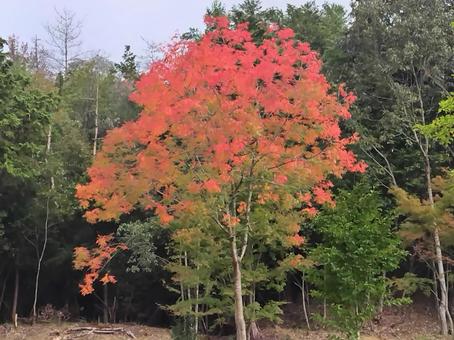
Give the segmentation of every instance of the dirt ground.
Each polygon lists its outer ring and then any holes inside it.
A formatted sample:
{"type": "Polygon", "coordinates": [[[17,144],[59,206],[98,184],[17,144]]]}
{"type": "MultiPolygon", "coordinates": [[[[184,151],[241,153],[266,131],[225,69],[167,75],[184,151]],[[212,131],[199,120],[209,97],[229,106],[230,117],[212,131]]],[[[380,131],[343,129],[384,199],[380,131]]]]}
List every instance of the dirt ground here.
{"type": "Polygon", "coordinates": [[[171,338],[169,329],[150,327],[148,326],[123,324],[105,325],[66,323],[59,325],[52,323],[38,323],[33,326],[29,325],[20,325],[16,330],[9,325],[0,325],[0,339],[21,340],[25,339],[36,340],[71,340],[75,339],[92,340],[115,340],[132,339],[126,333],[132,334],[136,339],[159,340],[170,340],[171,338]],[[83,328],[110,329],[123,329],[124,331],[116,331],[116,334],[88,334],[90,330],[82,330],[75,332],[70,331],[83,328]]]}
{"type": "MultiPolygon", "coordinates": [[[[361,333],[361,340],[425,340],[448,339],[453,340],[452,336],[445,338],[439,335],[439,326],[437,316],[434,311],[431,300],[421,300],[416,304],[408,306],[397,307],[385,309],[382,314],[365,326],[361,333]]],[[[268,328],[263,331],[265,339],[270,340],[324,340],[334,333],[321,329],[310,331],[301,328],[304,322],[301,318],[301,313],[300,309],[290,305],[285,311],[286,319],[283,324],[278,327],[268,328]]]]}
{"type": "MultiPolygon", "coordinates": [[[[17,340],[21,339],[44,340],[63,340],[82,339],[87,340],[91,339],[98,340],[131,339],[131,333],[136,339],[159,340],[171,340],[170,329],[152,327],[141,325],[127,324],[100,325],[85,323],[64,323],[60,325],[48,322],[50,323],[38,323],[34,326],[28,325],[19,325],[18,329],[14,329],[11,325],[0,325],[0,339],[17,340]],[[90,329],[103,330],[117,328],[116,334],[96,334],[90,333],[90,329]]],[[[361,339],[366,340],[422,340],[443,339],[438,333],[438,325],[437,318],[430,303],[420,303],[416,305],[387,309],[380,316],[370,323],[363,329],[361,339]]],[[[328,339],[331,332],[321,329],[309,331],[302,327],[301,313],[295,305],[285,312],[286,318],[284,323],[278,326],[261,325],[261,333],[264,340],[317,340],[328,339]]],[[[233,337],[223,336],[225,337],[208,337],[203,340],[232,340],[233,337]]]]}

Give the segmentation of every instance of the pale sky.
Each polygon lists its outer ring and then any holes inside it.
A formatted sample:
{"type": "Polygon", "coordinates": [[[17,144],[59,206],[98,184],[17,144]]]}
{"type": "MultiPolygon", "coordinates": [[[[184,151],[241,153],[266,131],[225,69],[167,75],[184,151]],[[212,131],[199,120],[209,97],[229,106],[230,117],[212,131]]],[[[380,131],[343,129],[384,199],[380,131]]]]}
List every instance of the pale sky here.
{"type": "MultiPolygon", "coordinates": [[[[148,41],[158,43],[166,42],[177,33],[184,33],[191,27],[203,28],[203,16],[207,7],[211,4],[213,0],[47,0],[0,0],[0,37],[5,38],[10,35],[14,34],[22,41],[29,41],[36,35],[44,41],[48,39],[44,27],[47,23],[52,23],[55,16],[54,8],[61,9],[65,8],[74,12],[83,25],[81,38],[83,51],[98,51],[117,62],[121,56],[125,45],[129,44],[134,52],[139,55],[144,55],[146,46],[142,38],[148,41]]],[[[303,0],[262,0],[263,8],[272,7],[285,8],[286,4],[300,5],[307,2],[303,0]]],[[[223,3],[229,8],[242,2],[241,0],[224,0],[223,3]]],[[[348,7],[351,0],[332,0],[326,2],[333,2],[348,7]]],[[[315,2],[319,4],[327,1],[321,0],[315,2]]]]}

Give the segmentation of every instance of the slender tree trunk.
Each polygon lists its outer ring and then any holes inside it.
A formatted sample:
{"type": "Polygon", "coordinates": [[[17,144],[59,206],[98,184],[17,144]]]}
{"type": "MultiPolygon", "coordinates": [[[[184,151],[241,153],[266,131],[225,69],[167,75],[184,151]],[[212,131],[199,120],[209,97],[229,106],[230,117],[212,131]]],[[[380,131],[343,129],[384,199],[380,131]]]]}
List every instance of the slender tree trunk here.
{"type": "Polygon", "coordinates": [[[19,271],[16,264],[15,273],[14,290],[12,306],[11,313],[11,319],[13,324],[17,327],[17,307],[18,303],[19,285],[19,281],[20,277],[19,275],[19,271]]]}
{"type": "MultiPolygon", "coordinates": [[[[435,225],[433,232],[436,259],[435,260],[437,268],[437,277],[440,289],[439,315],[441,324],[441,331],[443,335],[448,335],[449,331],[453,332],[453,324],[451,316],[448,307],[448,297],[445,274],[440,238],[439,237],[439,230],[437,225],[435,225]],[[448,327],[448,319],[449,321],[449,330],[448,327]]],[[[429,201],[433,209],[434,206],[434,201],[432,188],[431,175],[431,170],[429,157],[426,152],[425,162],[426,182],[429,201]]]]}
{"type": "MultiPolygon", "coordinates": [[[[378,311],[381,314],[383,312],[384,304],[384,300],[386,292],[386,291],[387,290],[383,291],[380,297],[378,311]]],[[[382,276],[385,281],[386,279],[386,272],[383,271],[382,276]]]]}
{"type": "Polygon", "coordinates": [[[195,320],[194,331],[196,335],[198,334],[199,318],[198,316],[199,310],[198,297],[199,299],[199,286],[197,283],[195,294],[196,298],[195,311],[195,320]]]}
{"type": "Polygon", "coordinates": [[[450,268],[448,263],[446,263],[447,272],[445,273],[446,283],[446,305],[448,321],[450,326],[451,334],[453,334],[454,332],[454,326],[453,321],[450,310],[449,306],[450,304],[450,298],[449,291],[450,287],[449,282],[449,276],[450,268]]]}
{"type": "Polygon", "coordinates": [[[68,40],[67,33],[65,34],[64,43],[64,68],[65,76],[67,76],[68,70],[68,40]]]}
{"type": "Polygon", "coordinates": [[[449,312],[447,309],[447,298],[445,282],[445,277],[444,268],[442,260],[441,246],[439,237],[439,233],[438,228],[434,228],[434,239],[436,251],[436,259],[438,275],[438,281],[440,288],[439,314],[441,325],[441,331],[443,335],[448,335],[447,315],[449,312]]]}
{"type": "MultiPolygon", "coordinates": [[[[326,320],[327,316],[327,312],[326,297],[324,297],[323,302],[323,320],[326,320]]],[[[326,270],[324,267],[324,290],[326,293],[326,270]]]]}
{"type": "MultiPolygon", "coordinates": [[[[436,266],[434,261],[432,261],[432,268],[431,268],[433,276],[433,281],[434,279],[433,286],[435,307],[438,312],[439,309],[439,303],[440,299],[439,299],[437,273],[437,271],[436,266]]],[[[438,317],[439,319],[439,316],[438,317]]]]}
{"type": "MultiPolygon", "coordinates": [[[[37,316],[37,302],[39,287],[39,281],[41,270],[42,263],[46,249],[48,240],[48,229],[50,208],[49,204],[50,202],[51,192],[54,188],[54,178],[55,177],[51,176],[50,181],[50,190],[47,197],[46,206],[46,215],[44,225],[44,239],[42,248],[40,253],[39,250],[39,244],[36,245],[37,255],[37,265],[35,278],[34,297],[32,311],[32,322],[35,323],[37,316]]],[[[51,149],[52,131],[52,127],[50,124],[47,137],[46,160],[46,164],[51,149]]]]}
{"type": "MultiPolygon", "coordinates": [[[[191,315],[188,316],[190,317],[186,317],[186,321],[187,320],[189,324],[188,325],[191,332],[195,331],[194,330],[193,320],[193,316],[191,315]]],[[[189,264],[187,251],[184,251],[184,264],[186,268],[189,268],[189,264]]],[[[190,300],[191,300],[191,288],[192,287],[188,286],[187,291],[187,299],[190,300]]],[[[192,303],[190,308],[192,314],[192,303]]]]}
{"type": "Polygon", "coordinates": [[[97,144],[99,128],[98,123],[99,117],[99,87],[98,80],[96,80],[96,90],[95,109],[95,127],[93,145],[93,156],[95,156],[97,151],[97,144]]]}
{"type": "Polygon", "coordinates": [[[104,323],[108,323],[109,321],[109,310],[108,291],[108,287],[106,283],[104,286],[103,284],[103,302],[104,300],[103,307],[103,321],[104,323]]]}
{"type": "Polygon", "coordinates": [[[234,284],[235,315],[236,335],[236,340],[247,340],[247,336],[246,325],[244,317],[242,290],[241,264],[237,251],[236,244],[236,238],[237,237],[233,236],[231,242],[232,259],[234,284]]]}
{"type": "MultiPolygon", "coordinates": [[[[195,305],[195,323],[194,328],[196,336],[197,336],[199,328],[199,315],[198,317],[199,309],[199,302],[198,304],[199,296],[199,291],[200,287],[198,282],[195,289],[195,300],[196,298],[195,305]]],[[[197,272],[199,269],[199,265],[197,265],[197,272]]]]}
{"type": "MultiPolygon", "coordinates": [[[[51,151],[52,135],[52,125],[49,125],[49,128],[47,138],[46,157],[46,164],[51,151]]],[[[50,189],[53,190],[55,186],[54,176],[52,175],[51,174],[50,183],[50,189]]]]}
{"type": "MultiPolygon", "coordinates": [[[[248,334],[249,340],[255,340],[262,339],[260,332],[260,330],[255,320],[251,320],[249,325],[249,329],[248,334]]],[[[249,299],[249,305],[251,305],[255,302],[256,286],[255,282],[252,282],[250,290],[249,299]]],[[[252,270],[252,265],[251,268],[252,270]]],[[[255,319],[255,314],[254,317],[255,319]]]]}
{"type": "Polygon", "coordinates": [[[46,217],[44,227],[44,239],[43,246],[39,255],[37,263],[37,266],[35,278],[34,296],[33,307],[33,320],[32,318],[33,323],[36,322],[37,314],[37,302],[39,286],[39,280],[41,271],[41,267],[44,256],[46,250],[48,238],[48,229],[49,213],[50,193],[49,193],[46,204],[46,217]]]}
{"type": "Polygon", "coordinates": [[[4,279],[2,286],[2,290],[0,296],[0,313],[1,311],[4,300],[6,288],[9,276],[9,271],[8,271],[4,279]]]}
{"type": "Polygon", "coordinates": [[[308,330],[310,330],[311,329],[308,316],[306,303],[305,284],[305,274],[303,270],[302,277],[301,289],[302,303],[303,311],[306,323],[308,330]]]}

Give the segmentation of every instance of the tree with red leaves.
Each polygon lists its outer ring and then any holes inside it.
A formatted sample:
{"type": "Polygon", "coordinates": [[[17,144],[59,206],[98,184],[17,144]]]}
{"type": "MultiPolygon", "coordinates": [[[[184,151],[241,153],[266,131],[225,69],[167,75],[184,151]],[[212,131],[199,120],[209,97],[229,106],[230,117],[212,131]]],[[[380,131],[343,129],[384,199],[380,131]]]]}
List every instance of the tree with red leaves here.
{"type": "Polygon", "coordinates": [[[308,44],[294,40],[292,30],[273,27],[259,46],[255,45],[245,24],[231,28],[227,18],[207,18],[206,22],[210,29],[197,41],[177,41],[170,45],[162,59],[152,64],[150,70],[140,78],[131,99],[144,108],[139,118],[109,132],[88,173],[90,181],[77,187],[77,197],[87,211],[85,215],[89,222],[115,220],[135,209],[152,210],[163,225],[176,224],[181,229],[190,229],[203,219],[205,235],[225,235],[217,241],[229,244],[237,340],[246,339],[246,325],[243,308],[242,261],[255,252],[248,248],[263,231],[263,218],[257,219],[256,211],[269,211],[266,227],[274,231],[268,235],[269,242],[277,242],[284,249],[300,245],[303,241],[297,224],[306,217],[314,215],[318,206],[331,203],[329,175],[339,177],[349,171],[363,172],[366,164],[356,161],[354,154],[346,147],[357,140],[356,136],[342,137],[339,125],[340,120],[350,118],[349,107],[355,98],[341,87],[335,94],[320,71],[321,63],[308,44]]]}

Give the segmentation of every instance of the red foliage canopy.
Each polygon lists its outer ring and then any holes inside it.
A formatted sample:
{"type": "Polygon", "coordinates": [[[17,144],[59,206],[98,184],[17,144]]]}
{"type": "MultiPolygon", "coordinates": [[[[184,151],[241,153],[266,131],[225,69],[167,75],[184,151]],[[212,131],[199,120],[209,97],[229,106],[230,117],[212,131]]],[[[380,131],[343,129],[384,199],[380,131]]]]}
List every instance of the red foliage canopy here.
{"type": "Polygon", "coordinates": [[[333,94],[329,84],[320,71],[321,64],[316,53],[307,44],[294,40],[291,29],[273,30],[259,47],[253,41],[245,23],[231,29],[226,18],[207,18],[207,25],[212,28],[198,41],[177,41],[169,46],[163,59],[152,64],[150,70],[142,76],[131,99],[144,108],[139,118],[109,132],[89,172],[90,182],[77,186],[77,196],[83,207],[88,209],[85,216],[89,222],[114,219],[136,208],[153,209],[163,224],[171,222],[175,217],[191,208],[193,200],[202,195],[219,195],[240,184],[245,175],[259,179],[254,185],[258,204],[278,199],[276,191],[285,186],[291,187],[291,196],[301,202],[303,210],[310,214],[315,213],[312,203],[323,204],[330,201],[328,174],[339,176],[348,171],[364,171],[366,164],[357,162],[353,153],[347,149],[348,144],[356,141],[356,136],[342,137],[338,121],[350,118],[349,108],[355,97],[341,88],[333,94]]]}

